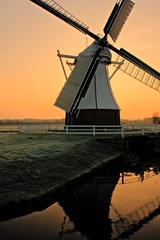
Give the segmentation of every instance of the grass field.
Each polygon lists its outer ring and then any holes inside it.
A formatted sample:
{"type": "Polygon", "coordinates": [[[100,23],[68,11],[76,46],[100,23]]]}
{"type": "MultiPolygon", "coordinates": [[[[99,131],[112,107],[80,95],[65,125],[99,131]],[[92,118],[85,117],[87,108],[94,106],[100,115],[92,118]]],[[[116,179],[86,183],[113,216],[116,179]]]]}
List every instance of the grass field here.
{"type": "Polygon", "coordinates": [[[93,172],[107,164],[107,167],[112,166],[112,169],[124,166],[132,170],[136,167],[143,169],[142,164],[144,167],[156,164],[160,170],[160,135],[149,136],[148,140],[145,138],[138,136],[130,139],[118,137],[95,137],[83,135],[74,135],[56,134],[52,132],[42,133],[13,133],[6,133],[0,134],[0,211],[1,213],[0,220],[6,219],[24,214],[32,210],[32,206],[38,206],[44,205],[52,202],[54,193],[59,189],[63,190],[77,179],[81,179],[82,176],[88,175],[88,173],[93,172]],[[137,152],[143,145],[143,153],[138,151],[141,156],[134,156],[132,150],[137,152]],[[152,153],[154,153],[155,158],[152,162],[152,153]],[[132,148],[127,144],[130,140],[132,148]],[[136,143],[132,147],[132,142],[136,143]],[[148,142],[148,146],[144,145],[148,142]]]}
{"type": "Polygon", "coordinates": [[[3,206],[11,202],[17,203],[23,200],[29,200],[36,197],[40,197],[49,192],[53,191],[58,187],[70,181],[88,171],[102,164],[102,163],[114,158],[122,154],[124,148],[121,139],[117,139],[116,141],[112,141],[109,139],[104,142],[99,141],[95,138],[88,136],[76,136],[56,134],[47,134],[37,133],[21,134],[16,133],[12,134],[0,134],[0,193],[0,206],[3,206]]]}

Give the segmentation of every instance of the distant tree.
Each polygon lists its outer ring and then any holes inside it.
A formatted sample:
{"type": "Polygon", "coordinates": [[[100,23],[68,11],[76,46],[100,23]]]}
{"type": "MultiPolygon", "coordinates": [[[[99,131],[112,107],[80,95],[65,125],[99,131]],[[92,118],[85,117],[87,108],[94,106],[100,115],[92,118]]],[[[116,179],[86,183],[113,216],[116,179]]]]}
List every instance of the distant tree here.
{"type": "Polygon", "coordinates": [[[153,124],[160,124],[160,120],[159,113],[158,112],[154,112],[153,114],[152,121],[153,119],[153,124]]]}

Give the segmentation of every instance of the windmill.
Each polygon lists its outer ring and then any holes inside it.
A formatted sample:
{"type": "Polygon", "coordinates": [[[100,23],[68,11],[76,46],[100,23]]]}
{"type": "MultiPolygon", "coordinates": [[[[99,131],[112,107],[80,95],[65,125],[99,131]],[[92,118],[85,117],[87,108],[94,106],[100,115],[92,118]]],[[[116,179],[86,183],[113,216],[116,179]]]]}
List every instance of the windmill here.
{"type": "Polygon", "coordinates": [[[160,92],[160,73],[124,49],[118,49],[109,43],[108,38],[108,34],[115,43],[121,31],[135,4],[132,0],[121,0],[117,1],[105,26],[103,30],[104,36],[100,37],[89,30],[89,27],[72,15],[53,0],[30,0],[67,23],[78,30],[94,39],[93,43],[89,46],[75,58],[73,70],[64,85],[55,103],[55,105],[66,112],[65,125],[120,125],[120,109],[114,97],[110,84],[110,78],[108,72],[109,65],[113,63],[117,64],[117,69],[121,70],[125,73],[134,78],[154,89],[160,92]],[[118,55],[118,58],[116,62],[112,62],[112,51],[118,55]]]}

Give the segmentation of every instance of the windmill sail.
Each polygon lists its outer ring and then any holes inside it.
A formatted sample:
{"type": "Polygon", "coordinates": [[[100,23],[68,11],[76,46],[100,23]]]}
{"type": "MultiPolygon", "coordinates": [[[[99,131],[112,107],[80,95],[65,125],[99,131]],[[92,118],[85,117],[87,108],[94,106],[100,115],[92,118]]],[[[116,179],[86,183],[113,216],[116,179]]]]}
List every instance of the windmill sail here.
{"type": "Polygon", "coordinates": [[[80,56],[77,63],[70,76],[68,80],[65,84],[57,99],[55,103],[55,105],[61,108],[67,112],[71,114],[75,110],[77,109],[79,104],[81,100],[85,95],[90,84],[94,74],[100,61],[100,59],[98,56],[101,50],[101,47],[99,47],[96,52],[94,56],[95,57],[87,56],[80,56]]]}
{"type": "Polygon", "coordinates": [[[71,114],[75,111],[76,111],[80,103],[82,98],[84,98],[88,89],[90,85],[94,75],[97,69],[99,62],[100,64],[100,59],[99,54],[102,49],[100,48],[102,47],[98,47],[98,48],[95,53],[89,66],[89,68],[88,68],[84,78],[79,89],[74,101],[70,109],[69,113],[71,114]]]}
{"type": "Polygon", "coordinates": [[[145,84],[154,89],[158,91],[160,91],[160,73],[142,61],[136,57],[125,50],[124,49],[120,49],[119,54],[117,61],[122,61],[124,57],[124,59],[125,59],[123,64],[121,65],[119,69],[126,73],[130,76],[145,84]]]}
{"type": "Polygon", "coordinates": [[[92,60],[92,57],[86,56],[80,56],[80,57],[77,63],[76,62],[76,66],[71,73],[71,74],[66,82],[59,95],[55,103],[56,106],[66,111],[68,113],[72,105],[82,82],[82,81],[84,78],[88,68],[92,60]]]}
{"type": "Polygon", "coordinates": [[[122,0],[121,2],[120,0],[118,4],[117,2],[106,24],[104,28],[104,32],[106,36],[109,34],[114,42],[116,41],[126,21],[134,6],[134,2],[130,0],[122,0]]]}
{"type": "Polygon", "coordinates": [[[77,29],[82,32],[82,33],[87,34],[96,40],[99,40],[99,37],[93,33],[88,30],[89,28],[88,26],[81,21],[75,17],[70,13],[67,11],[57,3],[53,0],[30,0],[33,2],[46,10],[59,18],[77,29]]]}

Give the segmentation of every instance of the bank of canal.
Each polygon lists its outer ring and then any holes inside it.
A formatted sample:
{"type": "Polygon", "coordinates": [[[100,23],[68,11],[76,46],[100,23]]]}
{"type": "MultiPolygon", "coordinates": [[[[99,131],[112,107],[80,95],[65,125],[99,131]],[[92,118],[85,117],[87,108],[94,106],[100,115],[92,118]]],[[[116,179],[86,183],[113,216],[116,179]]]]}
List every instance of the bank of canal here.
{"type": "Polygon", "coordinates": [[[17,213],[17,209],[31,209],[33,205],[37,204],[45,199],[47,205],[51,198],[56,197],[56,192],[60,191],[81,178],[111,162],[122,165],[126,163],[126,155],[130,157],[132,165],[133,161],[132,156],[136,154],[145,154],[154,156],[157,160],[160,152],[159,145],[160,139],[158,135],[156,136],[131,138],[109,137],[106,138],[86,136],[79,136],[48,134],[47,135],[32,133],[34,134],[26,134],[0,135],[0,189],[0,206],[1,212],[6,212],[6,209],[17,213]]]}

